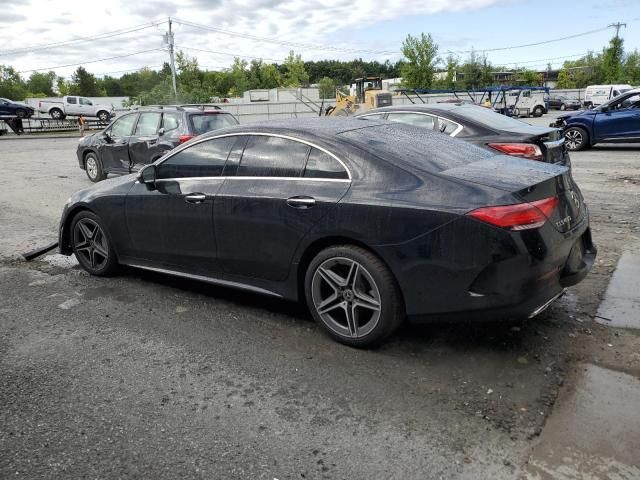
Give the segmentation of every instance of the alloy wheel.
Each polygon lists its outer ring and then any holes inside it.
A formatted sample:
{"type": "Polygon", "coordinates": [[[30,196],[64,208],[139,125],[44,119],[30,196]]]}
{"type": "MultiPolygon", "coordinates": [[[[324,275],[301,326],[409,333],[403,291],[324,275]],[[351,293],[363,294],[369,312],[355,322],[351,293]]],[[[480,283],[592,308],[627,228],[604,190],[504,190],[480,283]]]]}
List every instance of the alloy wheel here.
{"type": "Polygon", "coordinates": [[[81,256],[84,261],[91,269],[100,270],[106,265],[109,259],[109,249],[107,240],[103,231],[97,223],[89,218],[81,218],[75,225],[73,233],[74,247],[76,255],[81,256]]]}
{"type": "Polygon", "coordinates": [[[92,157],[88,157],[86,161],[86,169],[88,174],[91,179],[93,179],[97,178],[98,174],[98,167],[96,159],[92,157]]]}
{"type": "Polygon", "coordinates": [[[567,142],[567,146],[570,150],[574,150],[580,147],[584,140],[583,136],[581,132],[577,130],[571,130],[565,133],[565,137],[567,142]]]}
{"type": "Polygon", "coordinates": [[[335,257],[324,261],[314,272],[311,287],[311,294],[315,310],[327,327],[339,334],[356,339],[364,337],[374,329],[380,320],[382,305],[380,291],[372,276],[363,265],[353,260],[345,257],[335,257]]]}

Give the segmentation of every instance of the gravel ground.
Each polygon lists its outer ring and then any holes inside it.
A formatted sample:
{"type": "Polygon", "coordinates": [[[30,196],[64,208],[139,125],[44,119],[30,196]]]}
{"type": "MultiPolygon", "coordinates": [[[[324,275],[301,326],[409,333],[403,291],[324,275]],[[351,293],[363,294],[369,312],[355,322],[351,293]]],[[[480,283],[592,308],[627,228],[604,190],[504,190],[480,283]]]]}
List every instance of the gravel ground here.
{"type": "Polygon", "coordinates": [[[240,479],[363,478],[514,478],[522,472],[532,440],[538,435],[562,385],[571,382],[578,362],[589,361],[640,377],[639,335],[603,327],[591,321],[621,251],[640,247],[640,184],[638,147],[601,147],[572,155],[574,174],[590,206],[595,240],[600,249],[597,265],[588,277],[535,321],[515,324],[437,324],[405,327],[391,342],[376,351],[360,351],[340,346],[323,335],[300,306],[241,292],[130,270],[113,279],[91,278],[71,259],[53,254],[27,264],[17,254],[54,238],[60,213],[69,194],[90,184],[74,159],[76,139],[8,140],[0,142],[0,226],[0,478],[236,478],[240,479]]]}

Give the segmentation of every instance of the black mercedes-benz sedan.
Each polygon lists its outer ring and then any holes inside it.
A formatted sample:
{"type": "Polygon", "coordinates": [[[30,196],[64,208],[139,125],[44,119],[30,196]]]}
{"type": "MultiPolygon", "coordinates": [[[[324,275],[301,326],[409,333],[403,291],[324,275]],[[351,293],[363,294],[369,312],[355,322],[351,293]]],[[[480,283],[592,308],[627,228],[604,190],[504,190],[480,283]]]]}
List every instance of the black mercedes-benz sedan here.
{"type": "Polygon", "coordinates": [[[356,117],[364,119],[384,119],[392,122],[403,123],[441,132],[445,134],[471,143],[482,148],[507,155],[566,166],[571,165],[562,130],[557,128],[534,126],[519,120],[498,113],[488,108],[468,103],[450,103],[410,105],[400,105],[370,110],[356,117]]]}
{"type": "Polygon", "coordinates": [[[597,254],[591,238],[587,208],[568,168],[499,155],[446,136],[405,125],[348,118],[320,118],[238,126],[205,134],[181,146],[135,174],[107,180],[73,195],[63,210],[58,240],[62,254],[75,254],[81,266],[93,275],[111,275],[120,264],[306,302],[315,320],[338,341],[355,346],[371,346],[384,340],[406,319],[531,317],[539,313],[568,288],[585,278],[597,254]]]}

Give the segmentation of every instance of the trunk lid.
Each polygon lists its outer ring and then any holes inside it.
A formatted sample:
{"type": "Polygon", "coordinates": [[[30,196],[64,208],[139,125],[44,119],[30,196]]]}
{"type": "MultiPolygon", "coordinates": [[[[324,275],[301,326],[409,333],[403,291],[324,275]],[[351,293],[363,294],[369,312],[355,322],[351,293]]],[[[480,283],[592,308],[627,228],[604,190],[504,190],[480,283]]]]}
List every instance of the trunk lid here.
{"type": "Polygon", "coordinates": [[[566,167],[500,155],[440,172],[442,176],[449,177],[498,189],[510,193],[523,201],[530,202],[556,196],[558,200],[558,204],[549,220],[558,231],[563,233],[568,231],[583,220],[585,213],[585,209],[582,194],[572,178],[571,171],[566,167]]]}

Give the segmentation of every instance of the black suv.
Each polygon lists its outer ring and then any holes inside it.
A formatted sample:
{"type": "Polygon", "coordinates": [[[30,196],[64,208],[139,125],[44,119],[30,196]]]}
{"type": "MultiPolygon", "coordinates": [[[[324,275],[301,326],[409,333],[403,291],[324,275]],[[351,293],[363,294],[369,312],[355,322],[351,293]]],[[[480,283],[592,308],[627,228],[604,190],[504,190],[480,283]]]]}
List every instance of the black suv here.
{"type": "Polygon", "coordinates": [[[152,163],[176,146],[189,140],[194,137],[203,133],[238,124],[237,119],[231,114],[222,110],[218,107],[194,106],[161,106],[148,107],[120,116],[102,131],[81,139],[78,145],[77,154],[80,168],[85,170],[89,179],[94,182],[105,179],[108,173],[127,174],[138,170],[145,165],[152,163]]]}

